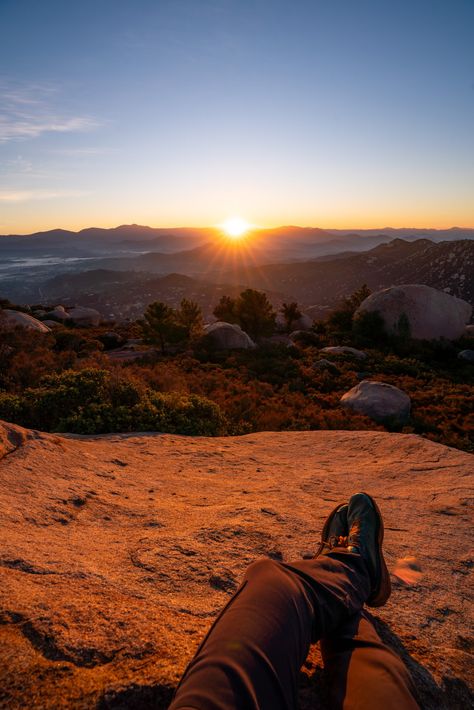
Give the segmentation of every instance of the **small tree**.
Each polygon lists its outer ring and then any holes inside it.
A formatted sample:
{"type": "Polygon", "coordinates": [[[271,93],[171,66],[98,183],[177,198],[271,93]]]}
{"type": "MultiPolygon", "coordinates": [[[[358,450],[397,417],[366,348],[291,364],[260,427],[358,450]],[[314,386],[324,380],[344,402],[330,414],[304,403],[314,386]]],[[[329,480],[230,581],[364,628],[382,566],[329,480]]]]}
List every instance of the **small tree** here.
{"type": "Polygon", "coordinates": [[[200,306],[195,302],[184,298],[181,302],[179,310],[176,313],[176,323],[185,330],[186,338],[194,340],[202,334],[203,328],[203,315],[200,306]]]}
{"type": "Polygon", "coordinates": [[[371,293],[371,291],[366,284],[365,284],[350,296],[343,299],[338,308],[332,313],[328,319],[328,324],[331,330],[339,332],[347,332],[352,330],[353,317],[355,312],[360,305],[371,293]]]}
{"type": "Polygon", "coordinates": [[[231,297],[224,295],[214,309],[213,314],[220,321],[231,323],[239,323],[239,318],[237,314],[237,300],[231,297]]]}
{"type": "Polygon", "coordinates": [[[286,330],[287,332],[291,332],[293,329],[293,325],[302,315],[296,302],[292,302],[288,304],[284,302],[280,310],[284,318],[286,330]]]}
{"type": "Polygon", "coordinates": [[[274,332],[276,315],[270,302],[265,293],[252,289],[247,289],[240,294],[236,305],[236,309],[239,323],[245,332],[247,332],[253,339],[263,336],[270,335],[274,332]]]}
{"type": "Polygon", "coordinates": [[[372,291],[367,285],[368,284],[363,284],[360,288],[355,291],[350,297],[345,299],[345,302],[348,308],[351,308],[355,313],[355,311],[367,297],[371,295],[372,291]]]}
{"type": "Polygon", "coordinates": [[[362,311],[353,321],[352,328],[357,340],[363,345],[383,345],[387,340],[387,333],[385,327],[385,321],[379,311],[362,311]]]}
{"type": "Polygon", "coordinates": [[[162,352],[164,352],[167,343],[177,342],[184,337],[184,329],[177,324],[174,310],[162,302],[154,302],[149,305],[144,314],[144,318],[141,324],[142,332],[144,338],[146,342],[160,345],[162,352]]]}

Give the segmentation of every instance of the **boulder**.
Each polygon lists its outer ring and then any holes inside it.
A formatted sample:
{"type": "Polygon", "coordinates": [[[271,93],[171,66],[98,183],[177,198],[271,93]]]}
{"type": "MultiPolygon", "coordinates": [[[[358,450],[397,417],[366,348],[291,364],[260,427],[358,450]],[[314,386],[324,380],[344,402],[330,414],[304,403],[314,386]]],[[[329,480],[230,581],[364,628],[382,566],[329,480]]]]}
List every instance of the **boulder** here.
{"type": "Polygon", "coordinates": [[[470,337],[474,337],[474,324],[470,324],[466,326],[465,331],[465,336],[470,337]]]}
{"type": "Polygon", "coordinates": [[[42,321],[42,323],[48,327],[48,328],[53,329],[61,328],[61,323],[57,321],[53,320],[50,320],[47,319],[42,321]]]}
{"type": "Polygon", "coordinates": [[[63,306],[60,305],[52,310],[47,312],[46,315],[47,318],[59,321],[64,321],[71,320],[71,316],[65,309],[63,306]]]}
{"type": "Polygon", "coordinates": [[[31,330],[46,333],[50,332],[50,328],[39,320],[28,314],[18,311],[7,309],[0,311],[0,323],[12,328],[18,326],[31,330]]]}
{"type": "Polygon", "coordinates": [[[435,340],[442,338],[455,341],[465,333],[465,328],[471,317],[472,309],[471,305],[465,301],[438,290],[425,285],[414,284],[395,286],[381,290],[368,296],[361,304],[355,314],[355,320],[365,312],[378,311],[384,320],[386,330],[393,334],[401,334],[403,326],[403,320],[406,319],[411,337],[415,339],[435,340]]]}
{"type": "Polygon", "coordinates": [[[318,370],[325,370],[334,374],[340,374],[340,371],[334,363],[326,359],[322,358],[313,364],[313,369],[318,370]]]}
{"type": "Polygon", "coordinates": [[[366,353],[362,351],[352,347],[348,346],[330,346],[321,349],[321,351],[329,354],[340,355],[346,355],[354,357],[360,359],[366,359],[367,357],[366,353]]]}
{"type": "Polygon", "coordinates": [[[92,327],[98,326],[101,320],[101,314],[96,310],[91,308],[85,307],[77,307],[69,310],[69,315],[74,324],[79,326],[92,327]]]}
{"type": "Polygon", "coordinates": [[[470,362],[474,362],[474,350],[470,349],[466,349],[461,351],[458,355],[458,359],[459,359],[470,362]]]}
{"type": "Polygon", "coordinates": [[[388,420],[400,424],[407,423],[410,415],[411,401],[408,395],[398,388],[386,383],[368,380],[364,380],[343,395],[340,401],[342,405],[367,416],[378,422],[384,422],[388,420]]]}
{"type": "MultiPolygon", "coordinates": [[[[303,312],[300,318],[294,320],[291,325],[295,331],[299,330],[304,331],[310,330],[313,324],[313,320],[310,316],[303,312]]],[[[277,330],[281,332],[282,331],[286,330],[286,321],[282,314],[278,313],[276,317],[275,322],[277,330]]]]}
{"type": "Polygon", "coordinates": [[[248,349],[256,347],[254,342],[247,333],[244,332],[238,325],[219,321],[204,327],[205,335],[209,337],[215,346],[219,349],[248,349]]]}

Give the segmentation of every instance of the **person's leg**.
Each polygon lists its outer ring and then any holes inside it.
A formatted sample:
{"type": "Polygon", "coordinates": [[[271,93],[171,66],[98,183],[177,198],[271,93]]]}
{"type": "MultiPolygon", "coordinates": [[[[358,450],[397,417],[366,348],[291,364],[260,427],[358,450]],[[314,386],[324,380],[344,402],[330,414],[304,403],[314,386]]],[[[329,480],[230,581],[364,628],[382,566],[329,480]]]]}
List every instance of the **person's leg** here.
{"type": "Polygon", "coordinates": [[[365,494],[358,494],[350,498],[349,505],[339,506],[330,514],[323,529],[323,540],[317,558],[288,565],[265,560],[251,566],[241,587],[214,624],[185,673],[170,708],[174,710],[194,709],[199,710],[289,710],[295,707],[298,675],[312,641],[337,632],[337,628],[360,610],[365,602],[373,606],[383,606],[390,594],[390,581],[382,553],[383,527],[382,517],[374,500],[365,494]]]}
{"type": "Polygon", "coordinates": [[[300,669],[307,655],[311,643],[332,632],[343,622],[361,609],[370,592],[371,584],[365,562],[361,555],[337,547],[327,555],[293,564],[284,564],[268,560],[259,561],[250,566],[241,587],[214,624],[185,673],[170,709],[228,710],[232,708],[250,710],[287,710],[296,707],[297,686],[300,669]]]}
{"type": "Polygon", "coordinates": [[[369,615],[363,611],[350,618],[338,628],[337,633],[326,636],[321,639],[321,649],[325,668],[328,678],[332,710],[417,710],[419,706],[415,698],[415,692],[410,674],[401,659],[383,643],[376,631],[369,615]]]}

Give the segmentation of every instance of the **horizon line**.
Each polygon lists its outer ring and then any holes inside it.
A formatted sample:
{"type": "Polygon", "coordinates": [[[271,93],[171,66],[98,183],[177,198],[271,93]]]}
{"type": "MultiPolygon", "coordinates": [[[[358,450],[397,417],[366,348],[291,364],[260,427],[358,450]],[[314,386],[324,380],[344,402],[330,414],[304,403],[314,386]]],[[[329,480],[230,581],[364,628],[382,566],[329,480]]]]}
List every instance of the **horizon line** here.
{"type": "MultiPolygon", "coordinates": [[[[454,225],[447,227],[432,227],[426,226],[420,227],[408,226],[392,227],[394,226],[374,227],[339,227],[335,228],[310,225],[285,224],[268,227],[257,225],[247,231],[248,233],[286,229],[318,230],[330,233],[351,231],[355,233],[359,231],[378,231],[383,232],[388,230],[439,231],[444,231],[467,230],[474,231],[474,226],[464,226],[454,225]]],[[[92,229],[100,229],[106,231],[128,227],[131,227],[161,230],[212,230],[218,232],[223,231],[218,225],[196,226],[173,226],[169,225],[163,226],[153,226],[131,222],[105,227],[91,225],[77,229],[70,229],[63,227],[55,227],[47,229],[40,229],[36,231],[27,233],[13,232],[0,234],[0,237],[27,237],[57,231],[63,231],[77,234],[92,229]]]]}

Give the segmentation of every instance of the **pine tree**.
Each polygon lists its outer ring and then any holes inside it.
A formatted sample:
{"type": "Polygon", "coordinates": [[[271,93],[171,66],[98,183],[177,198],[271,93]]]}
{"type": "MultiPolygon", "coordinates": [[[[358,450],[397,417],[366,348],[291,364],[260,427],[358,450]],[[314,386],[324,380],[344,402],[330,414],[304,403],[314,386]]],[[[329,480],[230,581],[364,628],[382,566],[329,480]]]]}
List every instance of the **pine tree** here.
{"type": "Polygon", "coordinates": [[[144,318],[141,325],[143,336],[146,342],[160,345],[162,352],[165,352],[166,344],[179,341],[182,337],[184,329],[177,324],[174,310],[163,302],[154,302],[149,305],[144,314],[144,318]]]}
{"type": "Polygon", "coordinates": [[[284,318],[287,332],[291,332],[293,329],[293,325],[302,315],[296,302],[292,302],[288,304],[284,302],[280,311],[284,318]]]}
{"type": "Polygon", "coordinates": [[[176,321],[178,325],[182,327],[185,331],[187,340],[188,339],[194,340],[203,334],[203,315],[200,307],[196,302],[183,298],[180,304],[180,307],[176,313],[176,321]]]}

